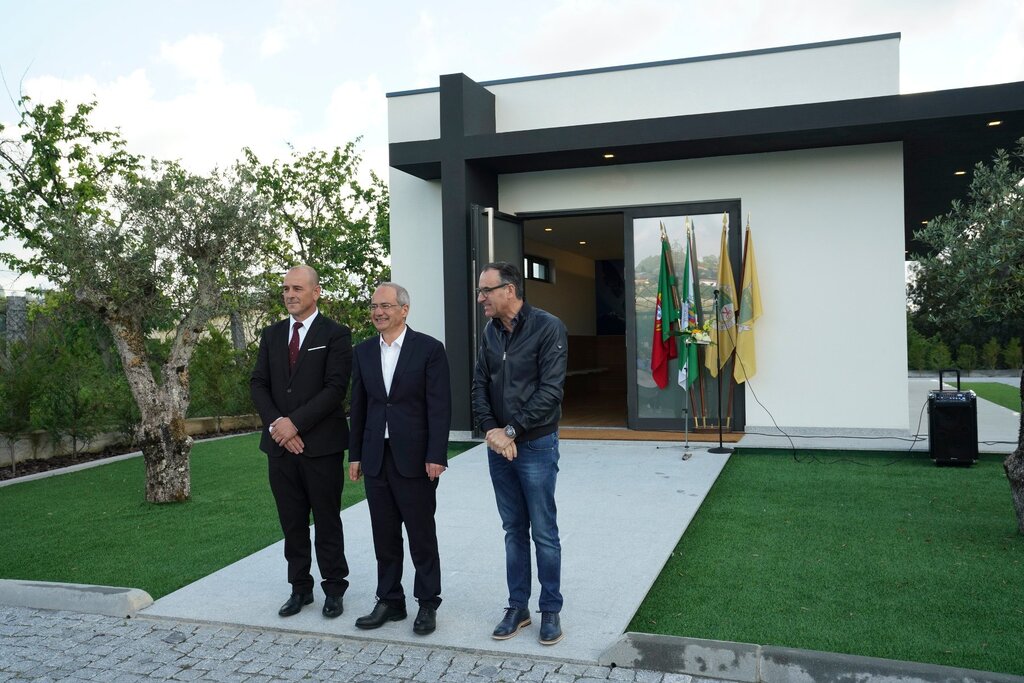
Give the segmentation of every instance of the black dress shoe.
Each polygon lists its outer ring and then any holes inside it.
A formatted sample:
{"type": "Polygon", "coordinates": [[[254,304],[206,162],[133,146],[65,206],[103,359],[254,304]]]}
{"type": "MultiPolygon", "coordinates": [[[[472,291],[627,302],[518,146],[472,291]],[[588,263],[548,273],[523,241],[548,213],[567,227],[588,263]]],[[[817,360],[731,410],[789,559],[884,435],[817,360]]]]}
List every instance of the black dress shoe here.
{"type": "Polygon", "coordinates": [[[343,613],[343,596],[326,596],[322,612],[324,617],[333,619],[339,616],[343,613]]]}
{"type": "Polygon", "coordinates": [[[311,592],[307,593],[297,593],[293,592],[287,601],[281,607],[278,612],[279,616],[284,617],[292,616],[299,613],[304,605],[312,604],[313,600],[313,596],[311,592]]]}
{"type": "Polygon", "coordinates": [[[436,609],[425,606],[420,606],[418,613],[414,622],[413,629],[414,633],[421,635],[425,635],[433,632],[436,628],[436,609]]]}
{"type": "Polygon", "coordinates": [[[362,629],[375,629],[380,627],[389,621],[396,621],[403,620],[408,616],[405,607],[393,607],[382,601],[378,601],[371,613],[358,618],[355,623],[356,627],[362,629]]]}

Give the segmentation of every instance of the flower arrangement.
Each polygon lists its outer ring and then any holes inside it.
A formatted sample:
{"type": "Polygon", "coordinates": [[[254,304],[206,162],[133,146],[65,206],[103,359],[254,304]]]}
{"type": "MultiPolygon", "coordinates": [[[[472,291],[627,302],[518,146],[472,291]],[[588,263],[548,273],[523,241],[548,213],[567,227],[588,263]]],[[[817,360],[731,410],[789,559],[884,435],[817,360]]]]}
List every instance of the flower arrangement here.
{"type": "Polygon", "coordinates": [[[702,326],[694,326],[679,330],[677,334],[684,338],[684,344],[699,344],[704,345],[711,344],[710,332],[712,328],[712,321],[706,320],[702,326]]]}

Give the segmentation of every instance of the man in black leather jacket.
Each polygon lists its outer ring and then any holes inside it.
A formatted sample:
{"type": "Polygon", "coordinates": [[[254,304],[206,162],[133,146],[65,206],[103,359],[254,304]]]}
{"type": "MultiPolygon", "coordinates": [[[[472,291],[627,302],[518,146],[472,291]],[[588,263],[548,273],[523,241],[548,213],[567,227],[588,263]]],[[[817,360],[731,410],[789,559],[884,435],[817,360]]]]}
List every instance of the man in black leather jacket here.
{"type": "Polygon", "coordinates": [[[486,433],[490,474],[505,535],[507,584],[509,589],[508,608],[492,634],[495,639],[509,639],[530,623],[529,601],[532,584],[530,542],[532,530],[541,591],[539,606],[542,616],[539,641],[552,646],[563,638],[559,615],[563,602],[560,587],[561,552],[554,495],[558,468],[558,430],[567,360],[566,328],[557,317],[527,304],[523,297],[523,280],[519,269],[513,264],[498,262],[485,265],[480,275],[477,299],[489,321],[484,330],[478,354],[472,390],[473,417],[478,428],[486,433]]]}

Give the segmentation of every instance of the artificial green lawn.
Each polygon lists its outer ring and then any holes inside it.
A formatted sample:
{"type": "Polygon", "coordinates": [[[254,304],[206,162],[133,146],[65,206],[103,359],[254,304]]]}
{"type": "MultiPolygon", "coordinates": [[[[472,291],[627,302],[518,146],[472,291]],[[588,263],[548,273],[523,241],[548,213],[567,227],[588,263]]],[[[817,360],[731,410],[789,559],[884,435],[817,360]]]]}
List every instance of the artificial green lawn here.
{"type": "MultiPolygon", "coordinates": [[[[144,461],[139,457],[89,469],[0,488],[0,525],[3,541],[0,556],[0,577],[144,588],[154,600],[282,539],[267,475],[266,457],[258,448],[258,435],[247,435],[195,444],[192,454],[192,500],[181,504],[155,505],[144,502],[144,461]]],[[[346,476],[342,503],[345,508],[364,499],[363,482],[349,482],[346,476]]],[[[450,457],[471,444],[450,444],[450,457]]]]}
{"type": "Polygon", "coordinates": [[[983,455],[972,468],[938,468],[926,456],[798,451],[799,463],[790,451],[739,450],[733,455],[631,623],[629,630],[875,656],[1024,675],[1024,537],[1019,535],[1000,456],[983,455]]]}
{"type": "Polygon", "coordinates": [[[1022,409],[1019,386],[1013,386],[1000,382],[963,382],[961,386],[962,390],[973,390],[979,397],[1002,406],[1019,413],[1022,409]]]}

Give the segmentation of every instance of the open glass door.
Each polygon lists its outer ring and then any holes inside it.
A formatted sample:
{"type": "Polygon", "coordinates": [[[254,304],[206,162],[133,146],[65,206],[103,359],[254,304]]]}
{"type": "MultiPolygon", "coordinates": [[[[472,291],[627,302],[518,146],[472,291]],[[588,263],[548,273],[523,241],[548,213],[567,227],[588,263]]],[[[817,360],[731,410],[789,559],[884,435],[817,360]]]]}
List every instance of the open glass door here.
{"type": "MultiPolygon", "coordinates": [[[[473,204],[470,208],[472,246],[470,282],[476,287],[481,269],[485,264],[498,261],[514,263],[522,270],[524,267],[523,222],[514,216],[501,213],[490,207],[481,207],[473,204]]],[[[469,295],[473,309],[473,345],[474,363],[481,333],[487,320],[471,291],[469,295]]]]}

